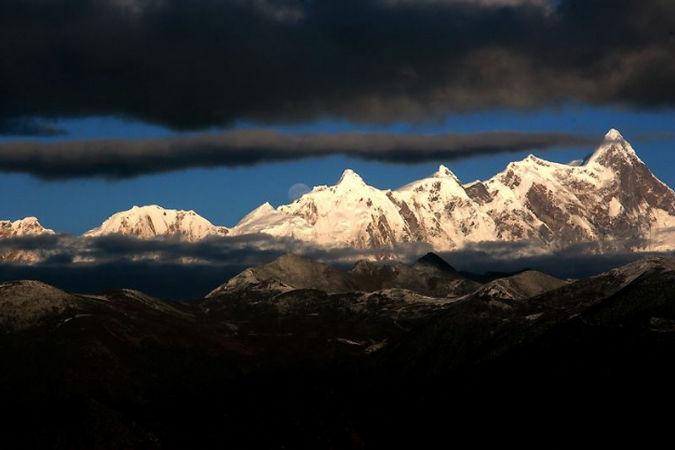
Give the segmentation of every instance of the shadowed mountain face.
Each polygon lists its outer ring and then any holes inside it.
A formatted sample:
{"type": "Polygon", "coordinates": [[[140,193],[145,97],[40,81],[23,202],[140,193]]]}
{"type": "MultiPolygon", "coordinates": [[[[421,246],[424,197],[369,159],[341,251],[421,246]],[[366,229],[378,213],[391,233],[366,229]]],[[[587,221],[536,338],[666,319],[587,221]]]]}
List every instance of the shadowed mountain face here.
{"type": "Polygon", "coordinates": [[[630,422],[633,431],[646,419],[655,427],[664,419],[656,407],[675,401],[672,383],[675,346],[675,260],[646,259],[591,278],[568,282],[531,270],[472,286],[470,293],[457,292],[457,283],[470,283],[435,255],[427,255],[413,265],[378,265],[362,262],[347,271],[291,256],[242,273],[204,299],[190,304],[170,303],[128,289],[92,296],[72,294],[38,282],[26,281],[0,284],[0,358],[6,362],[0,374],[0,392],[5,410],[12,412],[0,437],[0,448],[405,448],[426,447],[434,437],[446,442],[462,439],[486,440],[485,429],[502,442],[526,424],[532,436],[569,431],[570,407],[582,430],[602,435],[597,419],[611,420],[614,428],[630,422]]]}
{"type": "Polygon", "coordinates": [[[398,263],[385,264],[364,260],[359,261],[348,271],[342,270],[295,255],[285,255],[266,265],[247,269],[210,293],[207,297],[215,297],[224,293],[248,290],[272,290],[285,291],[297,289],[312,289],[330,292],[369,292],[394,288],[409,290],[419,294],[436,297],[456,297],[474,291],[478,284],[455,271],[450,265],[437,255],[430,253],[421,258],[413,265],[398,263]]]}

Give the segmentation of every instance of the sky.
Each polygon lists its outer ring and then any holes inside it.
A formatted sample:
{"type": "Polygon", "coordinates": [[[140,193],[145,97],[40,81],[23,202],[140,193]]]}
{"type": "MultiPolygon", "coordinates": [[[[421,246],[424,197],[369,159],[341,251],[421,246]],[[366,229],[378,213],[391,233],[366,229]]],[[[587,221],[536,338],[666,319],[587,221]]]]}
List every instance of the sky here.
{"type": "Polygon", "coordinates": [[[52,2],[7,0],[0,7],[0,220],[37,216],[46,227],[75,235],[94,227],[115,212],[137,205],[156,204],[169,208],[194,210],[216,224],[230,226],[266,200],[275,205],[289,202],[289,187],[299,183],[310,186],[335,183],[344,169],[351,168],[376,188],[395,188],[433,173],[443,163],[465,182],[487,178],[530,153],[559,163],[586,157],[611,127],[620,130],[659,179],[675,187],[675,57],[675,3],[662,0],[423,0],[414,2],[406,0],[199,0],[57,0],[52,2]],[[355,135],[378,135],[365,149],[340,148],[355,135]],[[497,145],[485,133],[513,133],[508,144],[497,145]],[[410,146],[393,152],[392,141],[404,136],[410,146]],[[249,133],[244,149],[237,147],[239,132],[249,133]],[[442,144],[424,144],[428,136],[442,136],[442,144]],[[293,137],[310,140],[305,149],[293,137]]]}

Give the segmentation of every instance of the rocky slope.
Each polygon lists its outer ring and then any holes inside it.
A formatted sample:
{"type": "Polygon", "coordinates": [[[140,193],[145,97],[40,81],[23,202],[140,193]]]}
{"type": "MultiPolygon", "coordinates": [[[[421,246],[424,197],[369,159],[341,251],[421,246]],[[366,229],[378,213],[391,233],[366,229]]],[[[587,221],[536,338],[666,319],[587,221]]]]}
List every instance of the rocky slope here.
{"type": "Polygon", "coordinates": [[[517,274],[501,278],[488,282],[472,293],[473,296],[484,297],[491,299],[510,300],[527,299],[546,292],[565,286],[568,282],[537,271],[528,270],[517,274]]]}
{"type": "Polygon", "coordinates": [[[656,178],[639,158],[632,147],[617,130],[610,130],[602,143],[588,160],[580,164],[560,164],[546,161],[532,155],[521,161],[510,163],[504,171],[487,180],[464,184],[444,165],[431,177],[411,183],[396,190],[380,190],[366,184],[360,176],[350,170],[345,171],[337,185],[316,187],[293,203],[275,208],[266,203],[249,214],[232,230],[232,234],[264,233],[279,237],[291,237],[324,246],[345,246],[368,249],[393,247],[401,243],[420,242],[431,244],[436,250],[449,250],[484,241],[531,242],[534,250],[543,251],[590,243],[594,251],[627,250],[662,250],[675,248],[675,192],[656,178]]]}
{"type": "MultiPolygon", "coordinates": [[[[551,283],[545,280],[542,293],[524,298],[507,298],[499,290],[485,290],[486,285],[474,293],[454,303],[452,308],[429,327],[399,345],[388,350],[391,354],[383,356],[390,364],[401,363],[409,374],[435,377],[439,373],[448,373],[464,365],[481,364],[489,360],[498,361],[533,345],[540,347],[538,351],[550,351],[555,346],[583,347],[582,342],[590,343],[593,333],[605,334],[608,338],[618,331],[646,333],[657,339],[660,332],[674,333],[675,305],[672,290],[675,285],[675,258],[649,258],[632,263],[592,277],[569,283],[557,282],[558,287],[553,289],[544,288],[551,283]]],[[[663,335],[672,341],[675,334],[663,335]]]]}

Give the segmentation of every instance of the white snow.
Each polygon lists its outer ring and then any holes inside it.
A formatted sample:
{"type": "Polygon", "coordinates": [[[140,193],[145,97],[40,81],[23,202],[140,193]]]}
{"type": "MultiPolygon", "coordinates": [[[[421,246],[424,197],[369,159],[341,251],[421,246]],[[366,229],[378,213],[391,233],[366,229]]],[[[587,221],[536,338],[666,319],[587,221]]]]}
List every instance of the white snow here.
{"type": "Polygon", "coordinates": [[[609,204],[609,216],[613,218],[618,216],[623,211],[623,207],[619,201],[616,197],[613,197],[609,204]]]}
{"type": "Polygon", "coordinates": [[[343,172],[337,185],[317,187],[294,202],[275,209],[263,205],[247,216],[231,231],[233,235],[256,233],[265,233],[274,236],[284,236],[312,242],[316,244],[330,246],[352,246],[360,248],[368,247],[368,227],[381,216],[386,217],[390,228],[399,235],[403,232],[404,224],[397,208],[388,197],[390,191],[377,189],[366,184],[362,178],[352,170],[348,169],[343,172]]]}
{"type": "Polygon", "coordinates": [[[611,153],[616,153],[622,155],[625,159],[626,163],[632,164],[636,161],[642,163],[632,146],[623,137],[616,129],[611,129],[605,136],[603,143],[596,150],[586,163],[586,166],[600,165],[600,161],[605,156],[611,153]]]}
{"type": "Polygon", "coordinates": [[[116,213],[98,227],[87,232],[84,236],[93,237],[114,234],[128,235],[140,238],[148,238],[174,236],[189,241],[196,241],[211,236],[226,235],[230,231],[223,227],[216,226],[193,211],[165,209],[157,205],[141,206],[135,206],[129,210],[116,213]]]}
{"type": "MultiPolygon", "coordinates": [[[[536,192],[561,220],[567,220],[567,227],[575,227],[580,241],[597,239],[600,233],[594,224],[597,209],[605,210],[610,217],[616,217],[623,212],[623,205],[615,198],[607,205],[602,193],[615,189],[618,184],[617,173],[610,164],[618,159],[627,165],[641,163],[632,146],[613,128],[607,133],[603,142],[585,164],[561,164],[544,160],[533,155],[508,165],[506,169],[488,180],[462,184],[452,171],[443,165],[429,177],[405,185],[395,190],[380,190],[370,186],[353,170],[346,169],[335,186],[319,186],[293,203],[275,208],[268,204],[263,205],[244,218],[232,231],[233,235],[260,233],[293,238],[328,247],[351,246],[361,248],[393,246],[398,243],[419,241],[430,244],[437,250],[449,250],[484,241],[541,240],[541,230],[550,230],[533,207],[530,196],[534,186],[536,192]],[[490,199],[473,198],[466,191],[480,182],[486,187],[490,199]]],[[[663,229],[675,228],[675,217],[664,211],[652,211],[653,220],[652,235],[663,229]]],[[[544,251],[549,241],[542,240],[538,247],[544,251]]]]}
{"type": "MultiPolygon", "coordinates": [[[[0,239],[42,235],[52,235],[56,233],[53,230],[45,228],[41,225],[36,217],[26,217],[26,218],[14,221],[4,220],[0,220],[0,239]]],[[[0,249],[0,261],[16,263],[31,264],[39,262],[42,259],[44,251],[36,250],[11,249],[5,250],[0,249]]]]}
{"type": "Polygon", "coordinates": [[[37,218],[31,216],[16,221],[0,220],[0,238],[7,237],[11,237],[46,234],[55,234],[53,230],[45,228],[40,224],[37,218]]]}
{"type": "Polygon", "coordinates": [[[621,134],[617,129],[613,128],[606,133],[605,138],[607,140],[623,140],[623,136],[621,134]]]}
{"type": "MultiPolygon", "coordinates": [[[[535,248],[544,253],[555,244],[556,232],[544,221],[554,219],[578,235],[580,240],[614,239],[596,224],[598,213],[612,219],[628,214],[621,202],[620,181],[616,167],[641,163],[632,146],[613,128],[606,134],[605,139],[585,164],[573,165],[550,162],[531,155],[521,161],[513,162],[490,179],[463,184],[450,169],[442,165],[431,176],[410,183],[395,190],[379,189],[369,185],[352,169],[345,170],[336,185],[316,187],[293,202],[276,208],[266,202],[248,214],[232,229],[216,226],[193,211],[165,209],[156,205],[136,207],[115,214],[84,236],[120,234],[144,238],[174,236],[187,241],[195,241],[214,236],[233,236],[262,233],[275,237],[292,238],[323,247],[390,248],[399,244],[418,242],[431,245],[437,250],[448,250],[486,241],[529,241],[537,244],[524,251],[530,252],[535,248]]],[[[638,211],[633,209],[628,217],[648,224],[642,227],[654,243],[650,248],[675,249],[675,216],[644,201],[638,211]]],[[[0,221],[0,237],[54,232],[43,228],[34,217],[14,222],[0,221]]],[[[670,190],[675,204],[675,193],[670,190]]]]}

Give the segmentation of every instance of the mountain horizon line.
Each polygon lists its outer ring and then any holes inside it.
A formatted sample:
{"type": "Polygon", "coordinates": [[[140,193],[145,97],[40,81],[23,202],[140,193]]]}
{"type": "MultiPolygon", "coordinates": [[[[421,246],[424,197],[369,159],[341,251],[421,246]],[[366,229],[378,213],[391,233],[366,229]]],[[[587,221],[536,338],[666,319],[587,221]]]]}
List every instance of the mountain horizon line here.
{"type": "MultiPolygon", "coordinates": [[[[192,210],[166,209],[158,205],[134,206],[130,209],[113,214],[99,226],[83,233],[84,238],[117,234],[143,238],[174,237],[193,242],[210,237],[258,234],[294,239],[327,247],[351,247],[360,249],[393,248],[400,244],[417,242],[430,244],[436,250],[452,250],[474,242],[497,241],[511,242],[529,240],[540,243],[543,248],[560,248],[587,241],[637,249],[649,242],[649,250],[675,249],[675,191],[656,178],[617,129],[611,128],[600,146],[584,162],[574,161],[567,164],[548,161],[531,154],[522,160],[512,162],[491,178],[464,183],[445,165],[428,177],[410,182],[396,189],[379,189],[369,185],[352,169],[345,169],[336,185],[319,185],[292,202],[275,208],[267,201],[246,215],[233,227],[215,225],[192,210]]],[[[30,217],[12,222],[0,220],[0,237],[56,233],[42,226],[37,218],[30,217]]]]}
{"type": "MultiPolygon", "coordinates": [[[[183,213],[194,213],[210,221],[193,209],[188,209],[166,208],[157,203],[152,203],[143,205],[137,204],[132,204],[130,209],[118,211],[112,214],[123,213],[145,208],[157,207],[167,211],[173,211],[183,213]]],[[[573,166],[582,164],[588,161],[592,155],[590,155],[582,160],[573,160],[568,163],[558,163],[544,159],[531,153],[526,157],[519,161],[527,160],[529,158],[537,158],[552,164],[569,165],[573,166]]],[[[449,167],[445,163],[440,163],[436,172],[430,175],[430,177],[434,176],[438,174],[447,173],[462,182],[449,167]]],[[[7,219],[0,219],[0,222],[5,222],[18,223],[23,221],[36,222],[41,225],[37,216],[26,216],[15,220],[7,219]]],[[[363,177],[351,168],[347,167],[343,171],[337,181],[338,185],[346,176],[354,175],[363,181],[363,177]]],[[[620,139],[624,139],[619,130],[615,128],[611,128],[605,135],[605,140],[609,139],[613,140],[620,139]]],[[[478,179],[460,184],[465,187],[469,187],[478,182],[484,182],[490,178],[482,180],[478,179]]],[[[389,190],[394,191],[405,187],[408,183],[396,188],[384,188],[385,191],[389,190]]],[[[268,205],[273,206],[267,201],[257,207],[268,205]]],[[[91,229],[79,234],[84,235],[91,231],[91,229]]],[[[311,188],[314,189],[325,185],[318,185],[311,188]]],[[[220,226],[227,227],[225,224],[220,226]]],[[[112,218],[112,215],[107,218],[112,218]]],[[[495,176],[500,173],[499,171],[495,176]]],[[[299,200],[299,198],[293,201],[299,200]]]]}

